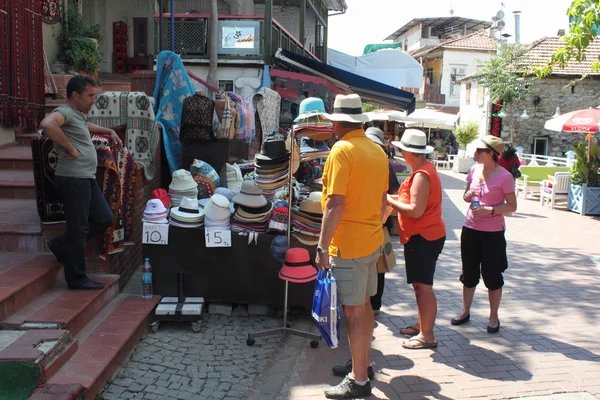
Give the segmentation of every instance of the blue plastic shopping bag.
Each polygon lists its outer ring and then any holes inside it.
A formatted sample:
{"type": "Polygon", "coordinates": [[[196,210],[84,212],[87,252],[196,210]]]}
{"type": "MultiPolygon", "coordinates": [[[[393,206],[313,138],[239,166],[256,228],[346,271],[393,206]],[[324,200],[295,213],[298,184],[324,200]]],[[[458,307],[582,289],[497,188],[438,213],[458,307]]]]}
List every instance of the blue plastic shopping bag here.
{"type": "Polygon", "coordinates": [[[316,324],[322,336],[330,348],[337,348],[339,343],[340,335],[339,331],[340,319],[339,305],[337,299],[337,286],[335,278],[331,275],[331,270],[319,270],[315,285],[312,309],[312,317],[316,324]]]}

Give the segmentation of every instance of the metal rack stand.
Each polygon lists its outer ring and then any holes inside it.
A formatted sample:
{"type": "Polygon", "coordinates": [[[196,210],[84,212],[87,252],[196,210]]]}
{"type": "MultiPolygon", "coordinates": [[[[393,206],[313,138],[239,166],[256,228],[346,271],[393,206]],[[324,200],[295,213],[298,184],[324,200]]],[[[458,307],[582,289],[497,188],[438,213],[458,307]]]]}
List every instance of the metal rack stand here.
{"type": "MultiPolygon", "coordinates": [[[[255,343],[255,338],[281,334],[285,335],[288,334],[312,339],[309,345],[313,348],[317,348],[321,339],[321,335],[303,331],[292,329],[287,322],[288,300],[288,289],[289,283],[286,279],[285,284],[284,311],[283,327],[253,333],[249,333],[246,342],[247,346],[253,346],[255,343]]],[[[293,170],[295,139],[293,128],[291,128],[289,132],[291,144],[290,145],[290,154],[288,182],[289,187],[288,218],[287,237],[288,235],[288,244],[291,243],[292,206],[293,196],[293,170]]]]}

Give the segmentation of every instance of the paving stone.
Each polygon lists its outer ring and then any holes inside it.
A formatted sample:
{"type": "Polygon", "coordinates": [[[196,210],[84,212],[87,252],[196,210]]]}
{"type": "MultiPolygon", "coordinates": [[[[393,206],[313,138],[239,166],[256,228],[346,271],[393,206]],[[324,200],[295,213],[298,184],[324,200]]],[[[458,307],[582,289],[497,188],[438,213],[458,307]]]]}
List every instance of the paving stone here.
{"type": "Polygon", "coordinates": [[[229,304],[211,303],[208,308],[208,312],[211,314],[218,314],[227,316],[231,316],[232,314],[232,306],[233,305],[229,304]]]}

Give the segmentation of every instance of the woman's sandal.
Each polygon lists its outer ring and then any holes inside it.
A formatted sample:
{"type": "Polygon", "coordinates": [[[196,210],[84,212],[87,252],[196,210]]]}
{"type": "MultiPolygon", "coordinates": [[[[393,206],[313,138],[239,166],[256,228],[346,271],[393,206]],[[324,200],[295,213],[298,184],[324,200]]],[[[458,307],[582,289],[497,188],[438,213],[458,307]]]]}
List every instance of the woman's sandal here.
{"type": "Polygon", "coordinates": [[[402,347],[408,349],[432,349],[437,347],[438,346],[438,342],[434,340],[435,341],[430,342],[419,336],[414,336],[402,343],[402,347]],[[417,342],[417,344],[413,345],[409,344],[412,342],[417,342]]]}
{"type": "Polygon", "coordinates": [[[404,328],[402,328],[399,330],[400,334],[411,336],[411,337],[414,336],[418,335],[420,332],[420,330],[419,330],[413,326],[408,326],[404,328]]]}

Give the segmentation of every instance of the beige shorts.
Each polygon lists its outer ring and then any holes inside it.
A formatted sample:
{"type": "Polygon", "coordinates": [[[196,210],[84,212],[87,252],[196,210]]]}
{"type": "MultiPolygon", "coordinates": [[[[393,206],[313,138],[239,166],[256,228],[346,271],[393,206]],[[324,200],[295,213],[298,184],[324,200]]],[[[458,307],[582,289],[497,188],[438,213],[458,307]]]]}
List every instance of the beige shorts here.
{"type": "Polygon", "coordinates": [[[330,262],[333,276],[336,280],[337,284],[337,296],[340,304],[348,306],[359,306],[365,304],[366,300],[377,293],[377,261],[381,254],[381,250],[379,247],[375,252],[367,256],[351,259],[343,259],[339,257],[330,256],[330,262]]]}

